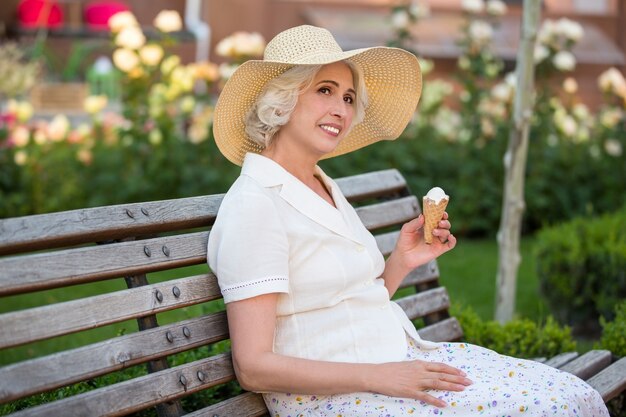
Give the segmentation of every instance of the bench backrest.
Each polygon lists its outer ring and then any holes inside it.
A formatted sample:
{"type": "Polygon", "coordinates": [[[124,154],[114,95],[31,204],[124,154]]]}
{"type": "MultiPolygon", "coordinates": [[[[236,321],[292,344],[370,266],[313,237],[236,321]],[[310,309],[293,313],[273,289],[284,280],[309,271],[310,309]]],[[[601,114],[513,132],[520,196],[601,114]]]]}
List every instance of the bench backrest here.
{"type": "MultiPolygon", "coordinates": [[[[195,410],[183,409],[180,400],[194,393],[234,381],[235,377],[227,344],[228,328],[217,280],[206,265],[206,249],[208,236],[223,195],[208,196],[103,207],[0,220],[0,366],[0,405],[85,381],[85,392],[44,404],[28,408],[15,415],[43,416],[124,415],[156,406],[159,416],[204,416],[263,415],[267,412],[260,395],[244,393],[195,410]],[[58,340],[73,343],[72,348],[41,356],[35,354],[42,341],[48,341],[47,350],[58,340]],[[132,367],[139,369],[137,378],[115,383],[117,372],[132,367]],[[112,383],[101,388],[87,390],[94,379],[110,375],[112,383]],[[205,348],[200,355],[179,356],[178,353],[205,348]],[[137,327],[121,333],[117,325],[137,327]],[[171,270],[153,278],[153,272],[171,270]],[[35,299],[44,300],[42,305],[32,305],[35,299]]],[[[388,255],[393,248],[400,225],[420,213],[419,199],[409,193],[405,179],[394,169],[337,179],[341,190],[355,206],[364,224],[374,232],[381,251],[388,255]]],[[[411,319],[422,319],[425,326],[419,332],[424,338],[437,341],[458,340],[462,335],[459,323],[448,315],[449,298],[445,289],[439,286],[437,264],[433,262],[413,271],[403,283],[402,297],[397,300],[411,319]]]]}

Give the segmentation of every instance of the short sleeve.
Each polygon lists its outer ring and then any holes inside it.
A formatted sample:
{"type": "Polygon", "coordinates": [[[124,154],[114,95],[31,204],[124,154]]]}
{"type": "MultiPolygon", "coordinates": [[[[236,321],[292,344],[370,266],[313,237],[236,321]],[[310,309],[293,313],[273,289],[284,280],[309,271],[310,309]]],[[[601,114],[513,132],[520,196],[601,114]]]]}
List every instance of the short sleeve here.
{"type": "Polygon", "coordinates": [[[253,191],[239,189],[231,189],[224,199],[218,213],[216,221],[210,233],[208,244],[208,263],[217,278],[225,303],[236,301],[268,293],[285,293],[289,291],[288,280],[288,267],[289,247],[286,233],[275,204],[261,189],[253,191]]]}

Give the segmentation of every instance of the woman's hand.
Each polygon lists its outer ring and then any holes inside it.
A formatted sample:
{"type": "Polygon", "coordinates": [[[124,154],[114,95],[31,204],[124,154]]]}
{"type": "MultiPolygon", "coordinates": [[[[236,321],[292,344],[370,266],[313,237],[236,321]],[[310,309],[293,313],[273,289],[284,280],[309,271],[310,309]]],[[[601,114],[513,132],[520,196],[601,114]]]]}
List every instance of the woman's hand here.
{"type": "Polygon", "coordinates": [[[436,258],[446,252],[454,248],[457,242],[456,237],[450,232],[451,226],[447,212],[444,212],[442,219],[439,223],[437,228],[433,230],[434,239],[431,244],[426,244],[424,237],[424,217],[421,213],[415,220],[405,223],[401,229],[399,237],[394,251],[399,260],[409,271],[436,258]]]}
{"type": "Polygon", "coordinates": [[[445,407],[447,403],[429,394],[427,390],[454,391],[462,391],[472,383],[461,370],[441,363],[414,360],[401,362],[385,363],[377,365],[377,376],[372,383],[372,391],[393,397],[410,398],[422,401],[437,407],[445,407]]]}

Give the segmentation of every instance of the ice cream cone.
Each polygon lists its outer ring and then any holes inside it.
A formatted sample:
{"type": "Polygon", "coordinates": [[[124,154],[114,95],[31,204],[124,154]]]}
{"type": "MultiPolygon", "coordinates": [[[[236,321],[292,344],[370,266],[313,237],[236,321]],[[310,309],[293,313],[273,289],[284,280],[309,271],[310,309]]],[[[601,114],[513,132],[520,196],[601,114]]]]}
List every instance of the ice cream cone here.
{"type": "Polygon", "coordinates": [[[423,199],[423,213],[425,218],[424,229],[424,236],[426,244],[431,244],[433,239],[433,230],[437,228],[438,224],[441,219],[449,201],[449,198],[444,198],[437,202],[425,196],[423,199]]]}

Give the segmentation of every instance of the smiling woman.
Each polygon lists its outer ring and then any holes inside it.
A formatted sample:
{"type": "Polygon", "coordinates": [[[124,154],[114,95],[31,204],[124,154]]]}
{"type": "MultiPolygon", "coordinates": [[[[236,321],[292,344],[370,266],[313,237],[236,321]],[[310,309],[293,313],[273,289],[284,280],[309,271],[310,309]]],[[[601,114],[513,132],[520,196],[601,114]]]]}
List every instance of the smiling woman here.
{"type": "Polygon", "coordinates": [[[318,160],[351,152],[378,141],[398,138],[413,115],[421,92],[421,71],[416,57],[403,49],[379,47],[343,52],[327,30],[303,25],[278,34],[267,46],[264,60],[244,62],[227,82],[215,108],[214,137],[221,152],[235,164],[242,164],[241,174],[225,196],[208,240],[208,263],[216,275],[225,302],[232,345],[233,365],[242,388],[262,393],[271,415],[363,416],[402,415],[417,412],[439,414],[438,408],[447,407],[449,415],[468,416],[488,410],[494,415],[543,415],[554,406],[573,416],[609,416],[599,394],[581,380],[538,363],[502,356],[488,349],[461,343],[435,343],[422,339],[400,306],[390,300],[408,273],[454,248],[457,242],[446,212],[432,232],[432,244],[426,244],[423,215],[404,224],[393,250],[386,261],[373,238],[339,188],[318,166],[318,160]],[[533,403],[525,400],[532,391],[533,403]]]}

